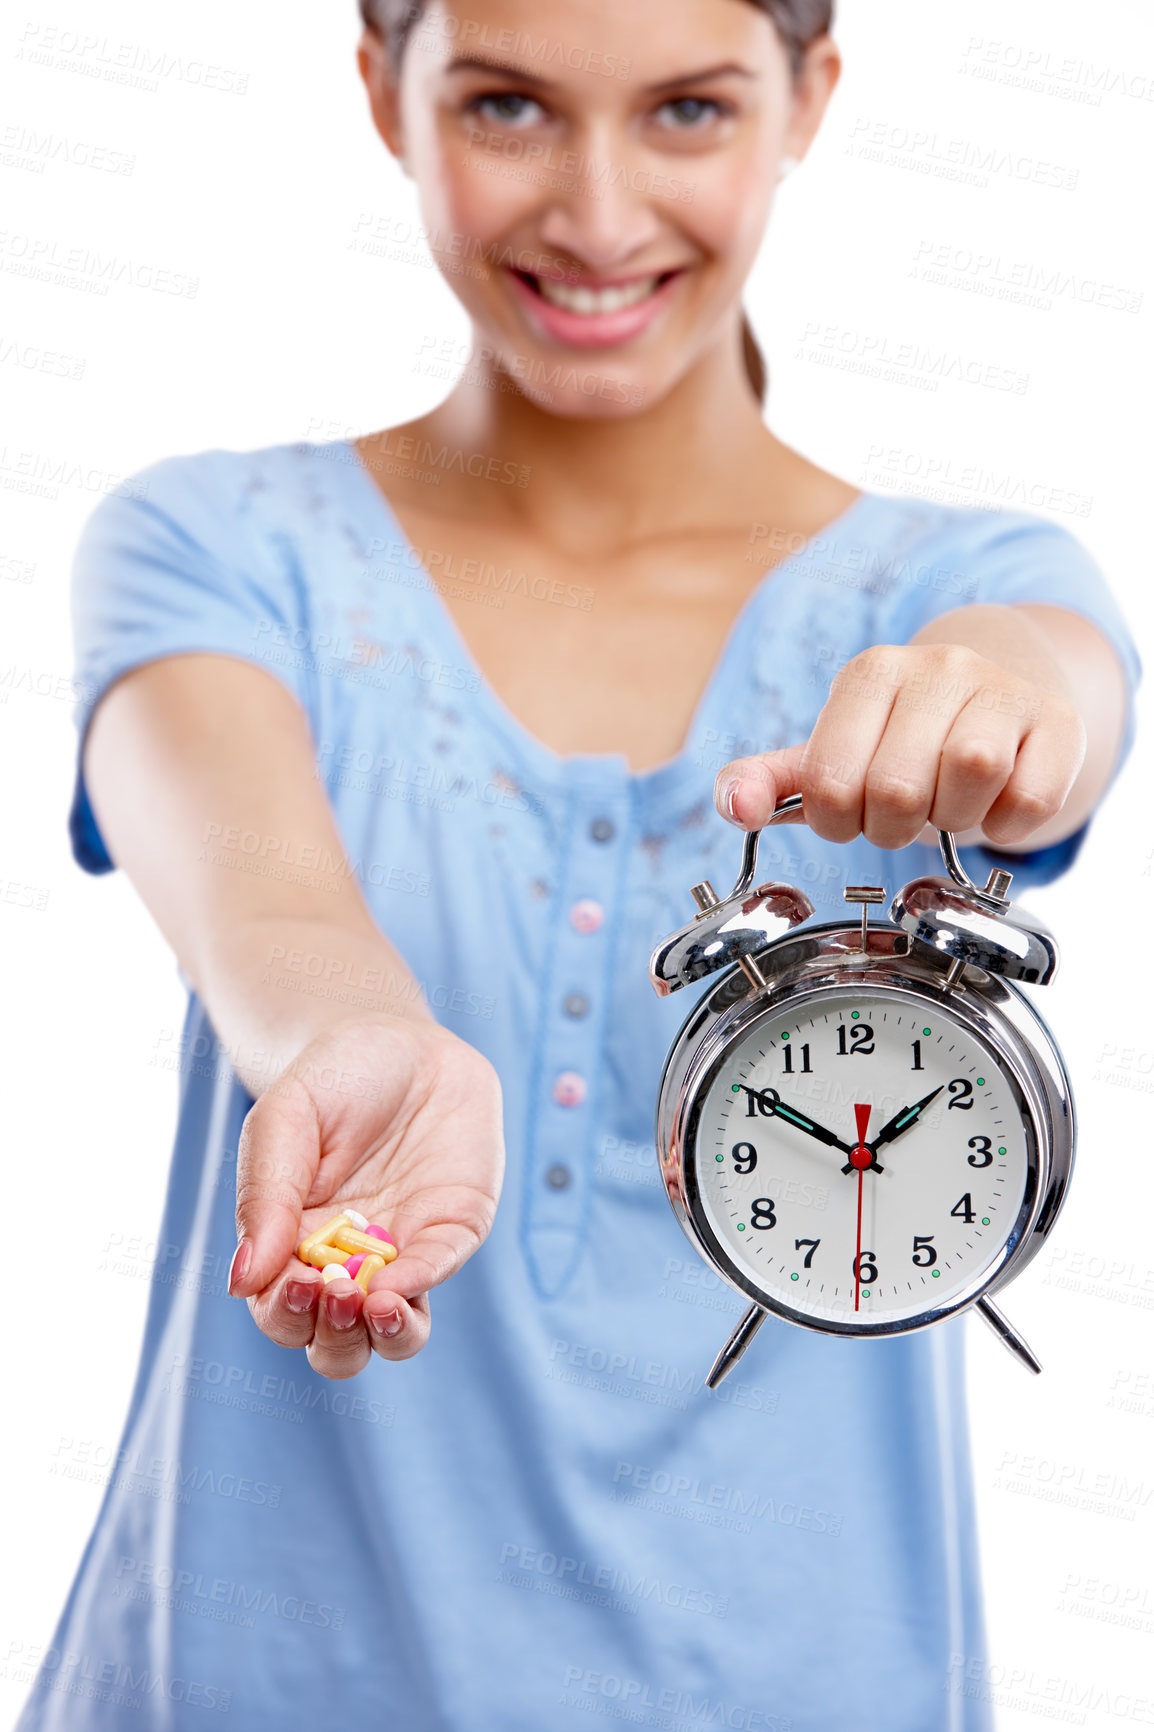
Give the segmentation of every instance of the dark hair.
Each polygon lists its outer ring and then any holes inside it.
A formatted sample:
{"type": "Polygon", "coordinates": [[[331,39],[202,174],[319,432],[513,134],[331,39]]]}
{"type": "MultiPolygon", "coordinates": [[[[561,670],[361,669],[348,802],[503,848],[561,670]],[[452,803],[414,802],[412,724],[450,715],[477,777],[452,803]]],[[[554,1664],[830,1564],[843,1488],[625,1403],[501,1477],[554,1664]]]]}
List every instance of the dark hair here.
{"type": "MultiPolygon", "coordinates": [[[[787,51],[793,76],[798,74],[809,46],[832,28],[835,0],[748,0],[771,19],[787,51]]],[[[399,67],[410,32],[425,9],[426,0],[358,0],[363,24],[382,37],[394,68],[399,67]]],[[[764,358],[754,336],[747,317],[743,313],[742,328],[743,359],[752,388],[760,401],[765,401],[767,374],[764,358]]]]}

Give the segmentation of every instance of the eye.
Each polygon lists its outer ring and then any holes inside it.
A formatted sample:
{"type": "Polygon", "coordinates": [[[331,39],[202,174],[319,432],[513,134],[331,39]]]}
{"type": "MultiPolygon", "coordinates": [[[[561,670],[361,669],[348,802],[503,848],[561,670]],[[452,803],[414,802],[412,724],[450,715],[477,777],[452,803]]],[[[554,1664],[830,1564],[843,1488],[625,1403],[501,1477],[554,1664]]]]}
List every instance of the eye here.
{"type": "Polygon", "coordinates": [[[544,117],[544,111],[540,103],[528,96],[518,92],[503,92],[476,97],[469,103],[469,110],[496,124],[509,127],[522,128],[539,124],[544,117]]]}
{"type": "Polygon", "coordinates": [[[701,130],[709,122],[721,118],[727,111],[726,106],[715,100],[692,97],[683,97],[666,101],[656,112],[659,123],[673,130],[701,130]]]}

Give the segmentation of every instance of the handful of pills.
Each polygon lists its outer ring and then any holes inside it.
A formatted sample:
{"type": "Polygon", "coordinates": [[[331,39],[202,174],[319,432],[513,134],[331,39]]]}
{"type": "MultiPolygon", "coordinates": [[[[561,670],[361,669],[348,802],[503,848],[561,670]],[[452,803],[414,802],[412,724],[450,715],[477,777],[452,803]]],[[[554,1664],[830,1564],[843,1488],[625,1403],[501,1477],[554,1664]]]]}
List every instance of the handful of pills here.
{"type": "Polygon", "coordinates": [[[341,1277],[353,1278],[366,1294],[371,1276],[398,1256],[397,1247],[388,1232],[355,1210],[345,1210],[298,1244],[297,1255],[302,1261],[321,1269],[325,1283],[341,1277]]]}

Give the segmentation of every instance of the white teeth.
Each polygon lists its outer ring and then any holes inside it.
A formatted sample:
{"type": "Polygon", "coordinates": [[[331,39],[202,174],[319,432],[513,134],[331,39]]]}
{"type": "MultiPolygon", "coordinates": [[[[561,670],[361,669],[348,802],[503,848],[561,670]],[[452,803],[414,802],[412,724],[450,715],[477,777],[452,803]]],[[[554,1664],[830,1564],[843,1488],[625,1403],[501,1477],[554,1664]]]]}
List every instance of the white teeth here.
{"type": "Polygon", "coordinates": [[[654,292],[659,280],[656,275],[627,284],[597,290],[584,286],[574,286],[540,277],[535,280],[541,296],[552,304],[577,315],[594,316],[612,314],[637,304],[654,292]]]}

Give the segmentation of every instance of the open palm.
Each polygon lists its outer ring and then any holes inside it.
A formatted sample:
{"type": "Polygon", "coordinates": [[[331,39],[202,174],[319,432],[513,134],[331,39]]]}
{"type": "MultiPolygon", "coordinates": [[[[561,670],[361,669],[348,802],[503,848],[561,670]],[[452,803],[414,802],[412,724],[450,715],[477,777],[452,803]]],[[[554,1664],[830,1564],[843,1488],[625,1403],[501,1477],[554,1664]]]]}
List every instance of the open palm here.
{"type": "Polygon", "coordinates": [[[255,1104],[245,1122],[238,1155],[237,1225],[239,1241],[229,1291],[245,1297],[261,1330],[283,1346],[306,1347],[312,1368],[332,1378],[359,1372],[374,1350],[389,1358],[408,1358],[424,1344],[429,1330],[428,1290],[455,1272],[486,1238],[496,1210],[504,1167],[500,1085],[484,1056],[430,1020],[374,1017],[341,1022],[312,1041],[255,1104]],[[343,1283],[326,1290],[319,1273],[297,1260],[294,1249],[304,1236],[347,1207],[386,1227],[398,1246],[398,1258],[371,1278],[367,1297],[343,1283]]]}

